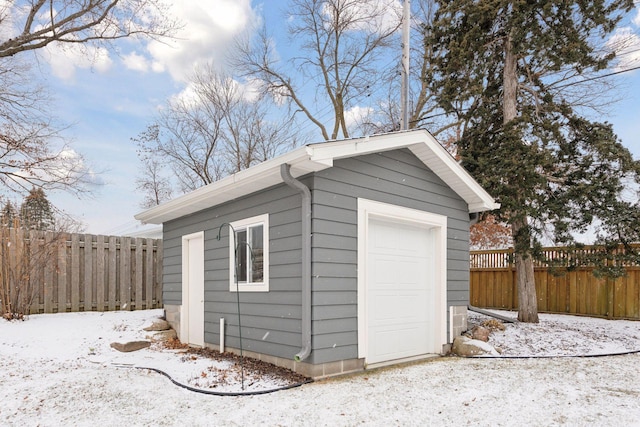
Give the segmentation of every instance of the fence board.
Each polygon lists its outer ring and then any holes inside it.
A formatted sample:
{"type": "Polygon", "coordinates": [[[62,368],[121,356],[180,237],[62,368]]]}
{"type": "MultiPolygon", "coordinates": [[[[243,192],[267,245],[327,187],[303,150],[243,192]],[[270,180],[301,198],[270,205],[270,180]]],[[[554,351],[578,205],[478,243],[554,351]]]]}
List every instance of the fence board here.
{"type": "MultiPolygon", "coordinates": [[[[54,295],[54,290],[53,279],[57,263],[54,257],[51,259],[52,263],[49,268],[44,269],[44,277],[43,302],[42,300],[44,312],[49,313],[53,313],[54,295]]],[[[54,241],[54,237],[52,232],[45,232],[44,244],[45,248],[51,248],[48,253],[53,253],[53,246],[58,246],[57,242],[54,241]]]]}
{"type": "MultiPolygon", "coordinates": [[[[593,275],[594,267],[588,265],[570,269],[559,267],[554,270],[554,274],[546,267],[538,263],[535,267],[535,277],[539,312],[565,313],[640,320],[640,266],[627,266],[627,276],[615,279],[598,278],[593,275]]],[[[470,291],[470,303],[476,306],[486,308],[517,309],[517,281],[514,268],[510,262],[512,251],[471,251],[470,291]]],[[[550,259],[562,261],[580,259],[596,249],[590,248],[568,254],[557,248],[546,248],[545,255],[550,259]]]]}
{"type": "Polygon", "coordinates": [[[120,310],[131,310],[131,266],[131,237],[122,237],[120,244],[120,260],[121,264],[120,269],[120,310]]]}
{"type": "Polygon", "coordinates": [[[77,234],[73,234],[71,240],[71,312],[78,312],[80,303],[80,236],[77,234]]]}
{"type": "Polygon", "coordinates": [[[57,312],[66,312],[67,310],[68,293],[67,286],[68,281],[67,268],[67,253],[68,253],[66,244],[61,244],[64,250],[58,250],[58,267],[57,271],[58,275],[58,291],[57,312]]]}
{"type": "MultiPolygon", "coordinates": [[[[32,231],[28,232],[18,228],[7,228],[0,231],[0,295],[6,295],[11,305],[5,310],[16,310],[19,302],[26,307],[24,313],[49,313],[75,311],[99,311],[120,309],[135,310],[162,307],[161,288],[162,256],[162,242],[150,239],[108,236],[96,236],[88,234],[73,234],[32,231]]],[[[0,314],[5,314],[4,304],[0,309],[0,314]]]]}
{"type": "Polygon", "coordinates": [[[84,276],[83,280],[84,290],[84,306],[83,304],[84,311],[93,311],[93,306],[94,295],[93,288],[97,285],[93,277],[93,264],[94,256],[93,252],[92,235],[86,234],[84,236],[84,276]]]}
{"type": "Polygon", "coordinates": [[[95,253],[96,263],[96,274],[95,278],[96,282],[96,311],[105,311],[105,260],[104,256],[105,243],[104,236],[98,235],[96,238],[96,249],[95,253]]]}
{"type": "Polygon", "coordinates": [[[154,285],[150,288],[154,289],[155,298],[158,304],[162,305],[162,280],[163,270],[162,265],[163,253],[163,249],[162,240],[158,240],[157,243],[155,266],[155,276],[153,281],[154,285]]]}
{"type": "MultiPolygon", "coordinates": [[[[31,301],[30,306],[31,306],[30,313],[37,313],[37,308],[40,303],[40,296],[43,290],[38,288],[42,287],[42,280],[41,275],[41,271],[34,271],[30,267],[27,272],[29,284],[24,296],[26,299],[31,301]]],[[[39,257],[43,246],[40,241],[36,237],[36,230],[30,230],[25,237],[28,238],[28,251],[30,255],[29,264],[29,268],[32,263],[32,256],[39,257]]]]}
{"type": "Polygon", "coordinates": [[[135,241],[135,309],[138,310],[142,309],[143,293],[143,275],[144,271],[143,262],[143,238],[136,238],[135,241]]]}
{"type": "Polygon", "coordinates": [[[154,277],[154,252],[153,248],[154,244],[154,240],[150,238],[146,238],[146,248],[145,255],[146,253],[145,274],[145,281],[144,285],[145,293],[145,308],[149,309],[148,308],[152,306],[153,298],[154,298],[153,291],[154,286],[155,282],[154,277]]]}
{"type": "Polygon", "coordinates": [[[111,311],[116,310],[116,307],[119,307],[117,288],[117,265],[118,267],[117,258],[117,244],[116,237],[110,235],[109,239],[108,254],[108,281],[109,285],[108,300],[108,310],[111,311]]]}

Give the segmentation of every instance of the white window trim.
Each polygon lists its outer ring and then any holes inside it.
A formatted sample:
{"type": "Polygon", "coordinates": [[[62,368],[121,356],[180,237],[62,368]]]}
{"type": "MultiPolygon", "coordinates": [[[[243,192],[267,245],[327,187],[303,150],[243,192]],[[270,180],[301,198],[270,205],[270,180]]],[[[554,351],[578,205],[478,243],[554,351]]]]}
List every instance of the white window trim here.
{"type": "Polygon", "coordinates": [[[229,242],[229,289],[232,293],[238,291],[243,292],[269,292],[269,214],[265,214],[237,221],[231,223],[232,228],[236,231],[245,227],[256,225],[263,225],[263,281],[254,283],[240,283],[236,284],[235,277],[235,233],[231,232],[229,242]]]}

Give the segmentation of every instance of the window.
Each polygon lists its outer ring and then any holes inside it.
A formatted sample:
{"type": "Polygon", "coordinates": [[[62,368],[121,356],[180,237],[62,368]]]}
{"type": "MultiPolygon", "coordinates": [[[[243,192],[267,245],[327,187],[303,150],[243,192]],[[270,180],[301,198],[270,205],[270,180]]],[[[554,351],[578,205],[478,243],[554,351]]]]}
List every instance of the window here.
{"type": "Polygon", "coordinates": [[[268,214],[266,214],[231,223],[235,233],[230,242],[229,255],[230,263],[230,291],[268,291],[268,269],[269,265],[268,252],[268,244],[269,240],[268,231],[268,214]],[[237,278],[237,286],[235,281],[237,278]]]}

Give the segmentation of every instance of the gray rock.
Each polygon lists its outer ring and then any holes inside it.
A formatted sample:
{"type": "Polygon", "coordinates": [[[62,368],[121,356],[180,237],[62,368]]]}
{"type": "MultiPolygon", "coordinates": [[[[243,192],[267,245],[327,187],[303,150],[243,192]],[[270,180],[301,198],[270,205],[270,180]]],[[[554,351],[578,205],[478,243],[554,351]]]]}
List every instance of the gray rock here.
{"type": "Polygon", "coordinates": [[[476,326],[472,329],[471,334],[471,338],[476,340],[480,340],[486,342],[490,341],[489,340],[490,331],[489,329],[482,326],[476,326]]]}
{"type": "Polygon", "coordinates": [[[144,328],[143,330],[146,331],[165,331],[171,329],[171,328],[169,324],[166,320],[160,319],[155,321],[149,326],[144,328]]]}
{"type": "Polygon", "coordinates": [[[168,330],[158,331],[152,334],[147,336],[146,338],[151,339],[154,341],[167,341],[171,339],[177,338],[177,334],[175,330],[171,329],[168,330]]]}
{"type": "Polygon", "coordinates": [[[111,347],[121,352],[131,352],[146,348],[150,346],[150,341],[133,341],[129,342],[123,343],[114,342],[110,344],[111,347]]]}
{"type": "Polygon", "coordinates": [[[499,353],[489,344],[483,341],[471,339],[465,336],[459,336],[454,339],[451,351],[452,354],[465,357],[485,355],[499,355],[499,353]]]}

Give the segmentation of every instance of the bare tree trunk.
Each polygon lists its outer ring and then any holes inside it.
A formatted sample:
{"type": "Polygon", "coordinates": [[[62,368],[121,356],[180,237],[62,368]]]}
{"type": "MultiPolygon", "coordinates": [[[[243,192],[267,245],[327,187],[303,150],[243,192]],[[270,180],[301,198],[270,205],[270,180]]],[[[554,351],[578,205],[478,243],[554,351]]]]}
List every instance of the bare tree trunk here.
{"type": "Polygon", "coordinates": [[[521,253],[517,248],[523,246],[518,244],[518,240],[529,239],[529,233],[526,229],[528,220],[524,219],[521,224],[512,224],[513,235],[513,239],[516,249],[515,258],[516,280],[518,291],[518,320],[522,322],[533,323],[539,323],[537,303],[537,296],[535,284],[533,256],[529,253],[521,253]]]}
{"type": "MultiPolygon", "coordinates": [[[[522,322],[539,323],[535,283],[533,259],[529,250],[523,250],[523,248],[530,249],[530,234],[528,230],[528,221],[526,218],[512,220],[512,229],[515,252],[515,262],[518,291],[519,307],[518,320],[522,322]]],[[[511,33],[505,41],[505,61],[503,75],[503,85],[504,89],[503,100],[503,123],[506,125],[517,117],[517,89],[518,85],[517,72],[517,59],[513,51],[511,33]]]]}
{"type": "Polygon", "coordinates": [[[503,123],[506,125],[517,117],[517,88],[518,84],[517,73],[517,58],[513,52],[512,39],[510,34],[505,41],[505,61],[503,75],[503,85],[504,89],[503,98],[503,123]]]}

